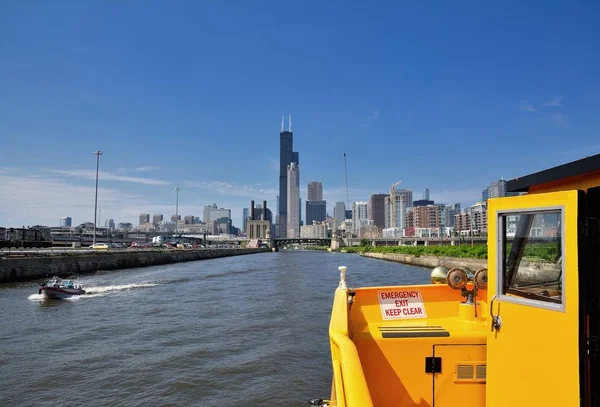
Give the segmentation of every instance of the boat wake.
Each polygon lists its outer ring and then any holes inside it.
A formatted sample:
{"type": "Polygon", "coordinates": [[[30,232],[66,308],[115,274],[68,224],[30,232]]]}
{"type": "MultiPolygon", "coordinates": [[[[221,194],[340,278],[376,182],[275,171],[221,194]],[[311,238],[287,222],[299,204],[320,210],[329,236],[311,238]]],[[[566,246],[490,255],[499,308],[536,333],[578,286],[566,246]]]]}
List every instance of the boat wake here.
{"type": "MultiPolygon", "coordinates": [[[[144,288],[148,288],[161,285],[157,283],[133,283],[131,284],[100,286],[85,286],[84,288],[86,292],[84,295],[77,295],[67,298],[68,301],[75,301],[84,298],[91,298],[104,296],[112,292],[125,291],[144,288]]],[[[35,293],[28,296],[28,300],[33,301],[40,301],[48,299],[44,294],[39,294],[35,293]]]]}
{"type": "Polygon", "coordinates": [[[153,287],[160,285],[157,283],[131,283],[133,284],[115,285],[104,286],[90,287],[83,287],[86,291],[85,297],[96,296],[104,295],[104,294],[117,291],[124,291],[136,289],[153,287]]]}

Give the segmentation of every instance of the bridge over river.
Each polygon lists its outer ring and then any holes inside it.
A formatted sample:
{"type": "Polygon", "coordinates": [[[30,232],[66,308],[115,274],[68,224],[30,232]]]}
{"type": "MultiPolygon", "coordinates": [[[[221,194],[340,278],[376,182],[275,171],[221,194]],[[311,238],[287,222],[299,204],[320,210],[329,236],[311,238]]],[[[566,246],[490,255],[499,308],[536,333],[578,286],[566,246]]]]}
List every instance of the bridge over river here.
{"type": "Polygon", "coordinates": [[[293,245],[306,245],[327,246],[331,246],[331,238],[274,238],[273,241],[273,247],[278,248],[293,245]]]}

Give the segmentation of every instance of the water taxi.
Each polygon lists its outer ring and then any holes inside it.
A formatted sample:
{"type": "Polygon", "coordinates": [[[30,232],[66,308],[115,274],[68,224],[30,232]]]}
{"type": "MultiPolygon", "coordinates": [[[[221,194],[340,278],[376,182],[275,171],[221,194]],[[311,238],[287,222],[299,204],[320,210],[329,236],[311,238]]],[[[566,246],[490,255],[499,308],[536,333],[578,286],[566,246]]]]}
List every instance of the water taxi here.
{"type": "MultiPolygon", "coordinates": [[[[480,270],[435,268],[428,285],[351,288],[346,281],[346,267],[340,267],[340,283],[335,292],[329,329],[332,364],[332,385],[330,398],[308,400],[313,405],[345,407],[414,407],[479,406],[502,407],[532,406],[589,407],[600,406],[600,369],[598,340],[600,334],[600,154],[507,181],[507,190],[521,195],[488,200],[488,264],[480,270]]],[[[353,273],[348,270],[348,282],[353,273]]]]}

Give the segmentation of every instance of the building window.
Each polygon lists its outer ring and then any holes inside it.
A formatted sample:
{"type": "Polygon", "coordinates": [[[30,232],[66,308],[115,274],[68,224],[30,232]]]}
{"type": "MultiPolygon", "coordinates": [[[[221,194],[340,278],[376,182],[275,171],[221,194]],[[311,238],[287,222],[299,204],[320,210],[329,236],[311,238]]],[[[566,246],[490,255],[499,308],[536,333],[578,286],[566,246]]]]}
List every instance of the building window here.
{"type": "Polygon", "coordinates": [[[516,212],[499,215],[499,228],[502,244],[500,250],[501,274],[499,278],[499,287],[504,297],[528,301],[533,305],[564,304],[562,287],[563,283],[563,246],[564,248],[561,226],[562,210],[551,210],[553,211],[516,212]]]}

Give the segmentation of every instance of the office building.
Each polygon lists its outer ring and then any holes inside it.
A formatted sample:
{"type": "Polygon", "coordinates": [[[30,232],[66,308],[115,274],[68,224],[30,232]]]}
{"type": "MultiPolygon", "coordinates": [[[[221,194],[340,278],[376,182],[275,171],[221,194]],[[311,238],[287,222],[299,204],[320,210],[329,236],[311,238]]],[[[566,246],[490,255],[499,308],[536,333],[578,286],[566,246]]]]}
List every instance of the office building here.
{"type": "Polygon", "coordinates": [[[71,227],[72,225],[72,218],[70,217],[62,217],[60,221],[60,227],[71,227]]]}
{"type": "Polygon", "coordinates": [[[156,225],[157,225],[163,221],[163,215],[161,214],[154,214],[152,218],[152,223],[156,225]]]}
{"type": "Polygon", "coordinates": [[[205,205],[203,209],[203,222],[208,223],[212,220],[211,217],[211,213],[212,209],[217,209],[217,207],[216,203],[211,204],[213,205],[205,205]]]}
{"type": "Polygon", "coordinates": [[[368,203],[364,201],[357,201],[353,203],[352,210],[353,232],[356,234],[358,234],[364,225],[369,224],[368,220],[367,211],[368,203]]]}
{"type": "Polygon", "coordinates": [[[389,195],[383,194],[372,194],[369,199],[367,206],[367,216],[369,220],[372,220],[374,225],[381,229],[385,228],[385,198],[389,195]]]}
{"type": "Polygon", "coordinates": [[[242,228],[245,234],[246,232],[246,225],[249,215],[249,208],[243,208],[242,223],[243,223],[242,228]]]}
{"type": "Polygon", "coordinates": [[[413,194],[412,190],[406,189],[400,189],[394,191],[394,197],[388,196],[384,197],[384,206],[385,228],[402,228],[406,227],[406,212],[408,208],[412,206],[412,202],[413,194]]]}
{"type": "Polygon", "coordinates": [[[434,205],[434,201],[433,200],[429,200],[421,199],[423,200],[419,200],[413,201],[413,207],[425,206],[434,205]]]}
{"type": "Polygon", "coordinates": [[[306,225],[310,226],[315,222],[321,223],[326,220],[327,215],[326,206],[326,201],[322,200],[307,200],[306,203],[306,225]]]}
{"type": "Polygon", "coordinates": [[[105,222],[105,228],[112,230],[114,230],[116,225],[114,219],[106,219],[105,222]]]}
{"type": "Polygon", "coordinates": [[[293,151],[293,136],[290,115],[288,126],[288,131],[284,130],[284,120],[282,116],[282,122],[280,136],[280,165],[278,214],[279,228],[278,226],[279,237],[286,237],[288,229],[287,223],[290,218],[288,211],[290,207],[294,207],[297,212],[291,215],[293,219],[298,219],[298,225],[300,220],[300,196],[296,197],[291,206],[288,200],[288,187],[289,183],[288,179],[289,167],[291,163],[295,163],[296,168],[299,164],[299,153],[293,151]]]}
{"type": "MultiPolygon", "coordinates": [[[[322,201],[323,199],[323,195],[322,182],[312,181],[308,183],[308,201],[322,201]]],[[[312,222],[310,222],[309,225],[312,225],[312,222]]]]}
{"type": "Polygon", "coordinates": [[[188,215],[184,217],[184,225],[190,225],[194,224],[194,216],[192,215],[188,215]]]}
{"type": "Polygon", "coordinates": [[[429,201],[429,192],[430,192],[428,188],[425,188],[424,191],[423,196],[423,200],[428,201],[429,201]]]}
{"type": "Polygon", "coordinates": [[[339,226],[346,218],[346,214],[345,203],[343,202],[337,202],[334,207],[334,218],[336,222],[336,226],[339,226]]]}
{"type": "Polygon", "coordinates": [[[296,238],[300,237],[300,196],[299,183],[299,168],[296,162],[293,162],[288,165],[287,176],[286,175],[287,183],[287,229],[286,238],[296,238]]]}
{"type": "Polygon", "coordinates": [[[181,220],[181,215],[172,215],[171,218],[171,222],[177,222],[181,220]]]}
{"type": "Polygon", "coordinates": [[[150,215],[146,213],[143,213],[139,215],[139,226],[144,225],[150,222],[150,215]]]}

